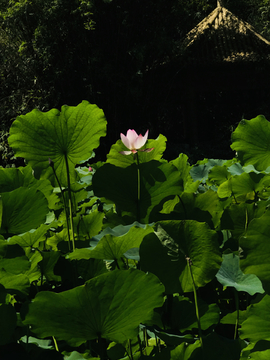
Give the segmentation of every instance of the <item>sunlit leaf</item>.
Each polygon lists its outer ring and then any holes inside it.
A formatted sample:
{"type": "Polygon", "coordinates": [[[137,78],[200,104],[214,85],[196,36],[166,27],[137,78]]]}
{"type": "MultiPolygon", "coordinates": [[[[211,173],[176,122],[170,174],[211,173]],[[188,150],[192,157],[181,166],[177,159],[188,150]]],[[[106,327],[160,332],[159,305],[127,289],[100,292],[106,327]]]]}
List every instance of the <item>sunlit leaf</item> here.
{"type": "Polygon", "coordinates": [[[270,122],[262,115],[257,116],[257,117],[250,120],[243,120],[241,121],[232,135],[232,143],[231,148],[237,152],[237,156],[239,159],[242,165],[247,165],[251,164],[258,170],[263,170],[267,169],[270,165],[270,122]]]}
{"type": "Polygon", "coordinates": [[[7,193],[2,193],[3,210],[2,219],[2,223],[0,231],[3,234],[20,234],[28,231],[37,227],[41,224],[45,222],[47,213],[49,212],[47,199],[45,197],[42,192],[36,190],[32,188],[22,188],[22,187],[7,193]]]}
{"type": "Polygon", "coordinates": [[[0,282],[7,290],[7,291],[12,293],[19,294],[27,295],[29,291],[30,285],[29,279],[27,275],[23,274],[14,274],[13,272],[9,272],[2,269],[0,272],[0,282]]]}
{"type": "Polygon", "coordinates": [[[238,291],[244,291],[252,295],[256,293],[264,293],[261,282],[256,275],[252,274],[245,274],[241,271],[240,266],[239,256],[232,254],[223,254],[223,261],[219,270],[216,276],[219,282],[225,287],[234,287],[238,291]]]}
{"type": "MultiPolygon", "coordinates": [[[[158,139],[152,140],[154,139],[148,139],[147,143],[141,149],[150,148],[154,149],[150,152],[138,152],[139,160],[140,163],[144,163],[153,160],[160,160],[166,148],[166,142],[167,140],[165,136],[159,135],[158,139]]],[[[111,147],[109,154],[107,156],[107,163],[109,163],[119,167],[126,167],[132,165],[134,162],[133,154],[127,155],[120,154],[120,151],[124,151],[127,150],[125,146],[120,139],[111,147]]],[[[119,136],[120,138],[120,133],[119,136]]]]}
{"type": "Polygon", "coordinates": [[[222,215],[221,220],[221,229],[231,230],[230,231],[236,240],[238,245],[238,240],[246,231],[252,219],[257,218],[263,215],[268,205],[267,202],[260,201],[256,205],[254,203],[248,204],[250,203],[231,204],[231,206],[225,209],[222,215]]]}
{"type": "MultiPolygon", "coordinates": [[[[195,304],[185,297],[178,297],[174,296],[171,306],[171,317],[168,325],[172,328],[177,328],[183,333],[188,330],[198,328],[198,325],[196,315],[195,304]]],[[[199,299],[198,307],[200,316],[201,329],[205,330],[219,322],[219,315],[220,311],[219,307],[215,304],[208,304],[199,299]]]]}
{"type": "Polygon", "coordinates": [[[218,186],[222,184],[224,182],[228,180],[231,176],[231,175],[229,172],[227,167],[223,165],[224,166],[215,166],[209,170],[209,176],[208,174],[209,183],[213,183],[218,186]]]}
{"type": "Polygon", "coordinates": [[[173,349],[162,349],[164,350],[159,353],[154,357],[158,360],[179,360],[198,359],[202,357],[201,346],[200,342],[198,341],[197,341],[193,343],[195,344],[189,344],[184,342],[173,349]]]}
{"type": "Polygon", "coordinates": [[[109,260],[115,260],[120,259],[129,249],[139,247],[142,241],[145,236],[154,231],[150,226],[145,229],[137,227],[132,227],[127,234],[120,236],[113,236],[109,234],[102,237],[96,246],[92,249],[77,249],[72,253],[69,256],[70,259],[89,259],[91,258],[109,260]]]}
{"type": "Polygon", "coordinates": [[[240,331],[239,329],[241,339],[247,339],[251,342],[256,342],[260,340],[266,340],[270,341],[270,334],[269,330],[270,326],[270,295],[265,295],[263,299],[259,303],[251,305],[248,309],[247,314],[247,319],[243,322],[240,331]]]}
{"type": "Polygon", "coordinates": [[[180,154],[176,159],[171,161],[172,164],[177,168],[181,175],[180,176],[180,180],[182,184],[184,191],[190,193],[188,192],[194,193],[197,189],[199,185],[200,181],[198,180],[194,182],[190,174],[190,171],[192,168],[188,162],[188,156],[184,154],[180,154]]]}
{"type": "Polygon", "coordinates": [[[192,281],[188,267],[188,261],[191,261],[191,267],[196,287],[201,287],[205,285],[213,279],[219,268],[222,261],[217,240],[217,233],[209,228],[207,224],[198,222],[193,220],[173,221],[161,221],[156,224],[156,232],[146,236],[142,242],[140,248],[140,256],[141,268],[145,271],[149,271],[157,275],[165,286],[167,293],[177,293],[193,291],[192,281]]]}
{"type": "Polygon", "coordinates": [[[238,176],[231,177],[226,181],[221,184],[218,189],[218,194],[220,198],[228,197],[232,195],[236,197],[242,196],[244,195],[247,199],[254,200],[256,196],[261,196],[264,191],[269,188],[270,182],[270,176],[261,173],[257,174],[254,172],[247,173],[245,172],[238,176]]]}
{"type": "Polygon", "coordinates": [[[75,107],[66,105],[61,107],[61,113],[57,109],[53,109],[47,112],[42,112],[36,109],[25,115],[19,116],[13,123],[10,130],[9,144],[13,149],[16,156],[25,158],[37,174],[40,173],[42,177],[49,178],[55,181],[53,175],[51,167],[49,165],[49,158],[53,161],[55,170],[62,186],[67,186],[66,163],[67,160],[72,182],[76,179],[75,165],[91,156],[93,149],[98,147],[100,138],[106,134],[106,122],[103,111],[96,106],[84,101],[75,107]]]}
{"type": "Polygon", "coordinates": [[[38,247],[39,242],[43,240],[45,240],[45,236],[44,236],[50,227],[52,227],[52,224],[41,224],[37,229],[33,229],[28,232],[25,233],[18,236],[18,235],[11,237],[9,241],[9,244],[19,244],[22,248],[26,248],[30,247],[30,248],[34,247],[38,247]]]}
{"type": "Polygon", "coordinates": [[[240,246],[242,250],[242,257],[240,261],[240,266],[242,270],[245,274],[253,274],[257,275],[262,282],[264,290],[268,293],[270,293],[270,264],[269,260],[270,256],[270,212],[268,211],[259,218],[254,218],[250,223],[247,230],[246,234],[240,238],[240,246]]]}
{"type": "Polygon", "coordinates": [[[89,240],[94,236],[98,234],[101,230],[103,225],[103,221],[105,214],[102,212],[98,212],[100,211],[96,210],[86,215],[80,217],[79,222],[78,220],[77,230],[80,235],[86,235],[89,240]]]}
{"type": "Polygon", "coordinates": [[[119,270],[110,272],[96,277],[90,280],[83,286],[77,287],[70,290],[59,293],[47,292],[39,292],[29,307],[29,311],[26,316],[24,324],[31,325],[31,330],[36,334],[42,338],[50,336],[55,336],[59,340],[63,340],[67,341],[72,345],[77,346],[89,340],[94,339],[103,338],[120,343],[128,339],[131,339],[137,336],[139,324],[147,320],[151,315],[154,308],[162,306],[164,288],[157,278],[152,274],[146,274],[138,270],[131,270],[123,271],[119,270]]]}
{"type": "Polygon", "coordinates": [[[138,176],[136,163],[125,168],[117,167],[111,164],[106,164],[97,170],[93,178],[93,188],[95,196],[104,197],[112,201],[116,204],[118,213],[129,217],[129,222],[138,221],[144,223],[150,222],[154,220],[154,212],[162,209],[161,204],[164,199],[169,196],[178,194],[182,192],[183,188],[180,181],[180,174],[174,165],[154,160],[140,165],[140,200],[138,204],[138,176]]]}
{"type": "Polygon", "coordinates": [[[226,161],[227,160],[209,159],[205,159],[202,161],[200,161],[191,168],[190,173],[194,181],[199,181],[205,183],[208,178],[210,169],[211,169],[215,166],[222,166],[226,161]]]}
{"type": "Polygon", "coordinates": [[[29,188],[35,189],[40,191],[44,194],[48,201],[48,205],[50,209],[54,209],[56,204],[59,200],[56,194],[52,191],[54,190],[51,184],[48,180],[37,180],[33,175],[33,169],[28,165],[24,167],[14,168],[0,168],[0,188],[1,193],[10,192],[20,187],[29,188]]]}

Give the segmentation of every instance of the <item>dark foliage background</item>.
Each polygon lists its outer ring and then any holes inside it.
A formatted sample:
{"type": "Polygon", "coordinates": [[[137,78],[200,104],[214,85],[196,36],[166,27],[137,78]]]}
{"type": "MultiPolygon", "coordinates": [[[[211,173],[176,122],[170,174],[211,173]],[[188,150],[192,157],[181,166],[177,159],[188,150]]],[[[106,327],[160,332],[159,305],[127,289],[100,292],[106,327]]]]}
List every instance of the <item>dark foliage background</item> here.
{"type": "MultiPolygon", "coordinates": [[[[119,133],[131,128],[143,133],[150,128],[150,138],[155,138],[160,133],[166,136],[169,142],[167,157],[177,156],[180,151],[187,152],[193,161],[205,157],[228,156],[229,136],[230,130],[226,122],[226,139],[224,140],[224,124],[221,119],[219,123],[220,138],[196,144],[185,143],[179,122],[180,106],[172,91],[174,78],[160,78],[158,89],[150,73],[164,63],[169,63],[179,54],[181,42],[186,33],[196,25],[216,7],[216,0],[150,0],[146,1],[136,0],[26,0],[17,1],[0,0],[0,111],[1,131],[0,148],[3,166],[9,166],[15,162],[12,152],[7,145],[8,130],[12,122],[18,115],[27,113],[35,107],[45,112],[54,107],[60,109],[63,104],[76,105],[84,99],[96,104],[104,110],[108,123],[108,133],[97,153],[97,158],[103,160],[110,147],[119,137],[119,133]],[[213,150],[225,140],[223,150],[218,153],[213,150]]],[[[270,39],[269,21],[270,17],[270,0],[227,0],[222,3],[237,16],[253,25],[265,38],[270,39]]],[[[242,115],[247,118],[253,112],[255,116],[262,112],[267,116],[269,111],[267,100],[258,106],[258,100],[242,93],[248,98],[240,103],[247,103],[247,108],[240,107],[237,98],[226,116],[231,117],[230,126],[235,126],[241,119],[242,115]]],[[[202,97],[199,104],[203,107],[202,122],[209,120],[217,110],[226,111],[226,95],[218,93],[202,97]]]]}

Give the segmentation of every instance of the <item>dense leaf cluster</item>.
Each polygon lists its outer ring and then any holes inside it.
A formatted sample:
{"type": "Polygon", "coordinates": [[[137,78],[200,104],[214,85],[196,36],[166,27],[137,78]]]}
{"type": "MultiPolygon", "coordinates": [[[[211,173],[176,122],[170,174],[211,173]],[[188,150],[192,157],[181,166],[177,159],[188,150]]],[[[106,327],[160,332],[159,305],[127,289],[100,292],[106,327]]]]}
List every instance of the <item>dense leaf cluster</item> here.
{"type": "Polygon", "coordinates": [[[232,148],[238,156],[229,160],[205,159],[191,166],[186,155],[182,154],[169,162],[162,157],[167,144],[164,135],[148,140],[144,147],[155,149],[149,153],[141,152],[126,156],[119,153],[126,149],[120,139],[112,146],[105,162],[93,163],[93,150],[99,146],[100,138],[106,136],[106,121],[103,110],[83,100],[77,107],[62,106],[61,111],[55,109],[45,112],[34,110],[17,118],[10,129],[9,143],[17,156],[22,156],[28,164],[24,167],[0,169],[1,198],[0,257],[0,358],[19,357],[23,359],[142,359],[260,359],[269,355],[270,289],[269,241],[270,227],[269,201],[270,197],[269,149],[270,123],[262,116],[242,121],[233,133],[232,148]]]}

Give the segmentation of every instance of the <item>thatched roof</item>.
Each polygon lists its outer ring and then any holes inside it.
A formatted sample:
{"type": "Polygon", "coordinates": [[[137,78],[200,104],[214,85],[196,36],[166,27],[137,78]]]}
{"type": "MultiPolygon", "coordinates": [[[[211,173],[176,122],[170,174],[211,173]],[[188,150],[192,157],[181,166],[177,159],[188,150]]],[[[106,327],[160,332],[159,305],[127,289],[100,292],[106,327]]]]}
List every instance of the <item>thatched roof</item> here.
{"type": "Polygon", "coordinates": [[[251,25],[239,19],[228,10],[218,1],[217,7],[193,29],[186,35],[183,43],[183,47],[189,61],[197,63],[219,63],[223,62],[250,61],[260,61],[266,59],[270,60],[270,42],[265,39],[253,29],[251,25]]]}

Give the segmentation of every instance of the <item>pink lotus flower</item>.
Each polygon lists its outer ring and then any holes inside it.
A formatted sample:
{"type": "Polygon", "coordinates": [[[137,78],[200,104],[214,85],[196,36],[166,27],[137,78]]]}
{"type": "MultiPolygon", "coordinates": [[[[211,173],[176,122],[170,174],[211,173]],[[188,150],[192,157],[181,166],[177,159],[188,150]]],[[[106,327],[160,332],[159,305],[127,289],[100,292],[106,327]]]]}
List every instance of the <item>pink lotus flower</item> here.
{"type": "Polygon", "coordinates": [[[138,152],[136,151],[149,152],[151,151],[155,148],[143,149],[145,150],[140,150],[145,144],[148,138],[148,129],[143,137],[140,133],[140,135],[137,134],[135,130],[128,129],[126,137],[125,135],[121,133],[120,135],[123,143],[129,150],[130,151],[121,151],[120,153],[124,155],[128,155],[132,153],[134,154],[138,152]]]}

